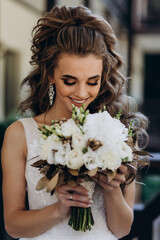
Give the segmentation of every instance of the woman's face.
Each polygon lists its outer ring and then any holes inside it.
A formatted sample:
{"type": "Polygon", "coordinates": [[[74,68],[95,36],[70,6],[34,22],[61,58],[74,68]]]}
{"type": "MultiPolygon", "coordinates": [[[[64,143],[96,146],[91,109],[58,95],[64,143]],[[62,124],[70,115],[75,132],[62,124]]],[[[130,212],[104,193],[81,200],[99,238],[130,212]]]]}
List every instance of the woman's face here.
{"type": "Polygon", "coordinates": [[[54,76],[48,79],[55,85],[56,91],[56,97],[54,103],[53,108],[57,116],[63,117],[63,116],[68,118],[71,117],[72,108],[72,104],[80,108],[85,103],[85,108],[95,99],[100,89],[102,72],[102,68],[103,66],[102,61],[103,60],[92,54],[85,56],[81,56],[69,54],[62,54],[59,59],[58,64],[54,72],[54,76]]]}

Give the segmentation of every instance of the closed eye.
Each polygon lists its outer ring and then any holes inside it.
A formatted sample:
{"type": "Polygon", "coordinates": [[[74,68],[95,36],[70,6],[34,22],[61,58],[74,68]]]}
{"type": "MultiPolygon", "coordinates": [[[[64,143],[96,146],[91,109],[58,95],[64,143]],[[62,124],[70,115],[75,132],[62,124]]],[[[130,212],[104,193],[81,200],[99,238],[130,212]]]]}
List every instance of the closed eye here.
{"type": "MultiPolygon", "coordinates": [[[[64,82],[64,84],[72,86],[70,85],[73,85],[77,83],[75,82],[69,82],[65,80],[63,80],[64,82]]],[[[93,83],[88,82],[87,84],[93,86],[98,85],[98,81],[97,81],[93,83]]]]}
{"type": "Polygon", "coordinates": [[[93,86],[98,85],[98,79],[97,81],[92,83],[93,82],[88,82],[88,85],[92,85],[93,86]]]}
{"type": "MultiPolygon", "coordinates": [[[[78,80],[74,77],[71,76],[70,78],[61,78],[63,81],[65,85],[67,85],[71,86],[77,83],[78,80]]],[[[89,85],[94,86],[98,85],[98,83],[100,79],[99,74],[97,79],[97,76],[89,78],[87,82],[85,82],[89,85]]]]}
{"type": "Polygon", "coordinates": [[[71,82],[67,80],[63,79],[64,84],[69,85],[73,85],[77,82],[73,81],[71,82]]]}

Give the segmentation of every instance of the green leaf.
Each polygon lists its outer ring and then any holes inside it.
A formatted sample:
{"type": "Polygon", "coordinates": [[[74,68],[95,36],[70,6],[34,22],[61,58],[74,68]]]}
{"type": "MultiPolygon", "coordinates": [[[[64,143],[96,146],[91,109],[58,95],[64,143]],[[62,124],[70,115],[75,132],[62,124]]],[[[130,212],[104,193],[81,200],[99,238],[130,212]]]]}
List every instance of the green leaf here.
{"type": "Polygon", "coordinates": [[[127,162],[128,161],[128,157],[126,157],[122,159],[122,162],[127,162]]]}
{"type": "Polygon", "coordinates": [[[89,114],[89,110],[87,109],[84,114],[85,116],[85,117],[89,114]]]}
{"type": "Polygon", "coordinates": [[[102,112],[106,111],[106,106],[103,106],[103,108],[102,112]]]}
{"type": "Polygon", "coordinates": [[[132,133],[133,129],[133,124],[134,120],[132,119],[130,122],[128,132],[128,136],[134,136],[133,131],[132,133]]]}
{"type": "Polygon", "coordinates": [[[122,110],[121,108],[114,118],[119,120],[122,114],[122,110]]]}

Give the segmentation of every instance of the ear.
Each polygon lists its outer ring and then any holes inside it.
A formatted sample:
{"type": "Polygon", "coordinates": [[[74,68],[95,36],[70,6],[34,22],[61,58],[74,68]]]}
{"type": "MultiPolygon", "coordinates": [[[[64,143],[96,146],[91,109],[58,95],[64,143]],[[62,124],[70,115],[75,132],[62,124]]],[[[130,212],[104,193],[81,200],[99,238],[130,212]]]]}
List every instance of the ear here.
{"type": "Polygon", "coordinates": [[[53,84],[55,83],[53,75],[51,76],[52,75],[48,75],[49,82],[53,84]]]}

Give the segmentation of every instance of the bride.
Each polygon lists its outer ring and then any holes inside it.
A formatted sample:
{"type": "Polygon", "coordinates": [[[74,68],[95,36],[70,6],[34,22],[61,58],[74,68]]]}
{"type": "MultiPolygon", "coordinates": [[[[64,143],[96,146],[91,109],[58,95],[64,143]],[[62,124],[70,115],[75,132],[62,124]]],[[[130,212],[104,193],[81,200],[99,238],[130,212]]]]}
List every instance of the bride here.
{"type": "MultiPolygon", "coordinates": [[[[34,70],[24,79],[23,84],[27,83],[30,87],[30,95],[21,103],[20,108],[23,112],[28,109],[32,110],[34,117],[19,120],[12,124],[6,131],[2,151],[3,177],[3,191],[5,224],[7,232],[14,238],[41,240],[62,239],[100,239],[113,240],[123,237],[129,233],[133,219],[133,208],[135,192],[134,172],[123,165],[119,168],[113,180],[108,183],[107,176],[100,174],[92,179],[96,182],[96,186],[92,201],[89,197],[87,190],[81,184],[77,184],[74,188],[68,185],[62,185],[56,189],[56,193],[52,196],[44,190],[40,191],[35,190],[36,183],[41,177],[36,168],[30,166],[36,160],[32,158],[39,155],[39,145],[40,135],[37,127],[45,124],[49,125],[51,120],[62,119],[63,117],[70,118],[72,110],[72,104],[80,108],[83,104],[93,113],[106,106],[107,111],[114,117],[121,108],[122,110],[122,121],[127,127],[131,118],[137,119],[137,124],[141,124],[144,129],[148,122],[145,117],[136,113],[131,113],[129,109],[129,99],[125,92],[125,87],[126,81],[123,75],[119,72],[119,68],[122,64],[121,58],[115,51],[117,40],[111,27],[107,21],[95,15],[88,9],[82,6],[76,7],[63,7],[55,7],[41,19],[38,22],[33,31],[32,54],[31,62],[34,66],[34,70]],[[70,213],[70,208],[74,206],[86,208],[91,206],[95,223],[91,231],[83,232],[76,232],[67,224],[70,213]],[[28,192],[29,210],[25,207],[26,187],[28,192]]],[[[134,126],[135,137],[134,142],[138,142],[138,138],[136,134],[138,127],[134,126]]]]}

